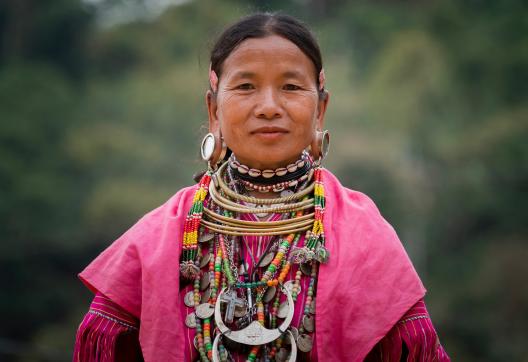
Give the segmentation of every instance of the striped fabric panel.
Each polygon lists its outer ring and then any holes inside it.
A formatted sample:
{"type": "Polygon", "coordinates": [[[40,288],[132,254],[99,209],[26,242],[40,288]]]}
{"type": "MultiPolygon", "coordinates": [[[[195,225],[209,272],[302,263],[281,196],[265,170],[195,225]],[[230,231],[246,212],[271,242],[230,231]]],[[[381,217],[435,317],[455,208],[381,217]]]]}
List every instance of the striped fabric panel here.
{"type": "Polygon", "coordinates": [[[105,362],[128,361],[141,361],[142,359],[138,339],[138,324],[134,317],[124,311],[117,305],[103,295],[99,293],[95,296],[88,312],[79,326],[76,338],[73,360],[75,362],[105,362]]]}
{"type": "Polygon", "coordinates": [[[450,361],[450,359],[440,343],[438,337],[428,313],[423,300],[419,300],[391,330],[373,349],[369,354],[365,361],[372,362],[397,362],[401,361],[414,362],[425,362],[436,361],[445,362],[450,361]]]}

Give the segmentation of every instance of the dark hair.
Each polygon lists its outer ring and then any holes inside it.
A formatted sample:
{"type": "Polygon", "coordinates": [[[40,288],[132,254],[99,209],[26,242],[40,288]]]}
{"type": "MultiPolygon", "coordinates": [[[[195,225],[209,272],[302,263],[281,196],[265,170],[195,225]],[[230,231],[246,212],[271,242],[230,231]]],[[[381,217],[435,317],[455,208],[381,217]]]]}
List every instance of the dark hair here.
{"type": "Polygon", "coordinates": [[[277,35],[285,38],[293,43],[313,62],[316,72],[315,77],[318,89],[319,87],[319,74],[322,68],[322,59],[320,49],[316,40],[309,30],[303,23],[291,16],[277,13],[256,13],[251,15],[244,17],[226,29],[219,37],[213,47],[210,58],[211,68],[220,77],[223,63],[225,60],[238,45],[248,38],[262,38],[271,35],[277,35]]]}

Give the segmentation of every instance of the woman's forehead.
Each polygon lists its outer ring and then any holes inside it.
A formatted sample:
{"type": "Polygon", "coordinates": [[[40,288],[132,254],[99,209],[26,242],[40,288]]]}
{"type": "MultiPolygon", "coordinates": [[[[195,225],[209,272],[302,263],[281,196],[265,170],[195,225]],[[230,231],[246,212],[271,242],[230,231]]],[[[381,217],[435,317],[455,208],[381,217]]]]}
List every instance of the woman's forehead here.
{"type": "Polygon", "coordinates": [[[280,73],[286,77],[303,77],[314,74],[315,68],[311,60],[292,42],[282,37],[275,35],[262,38],[251,38],[244,41],[237,47],[233,51],[226,59],[222,67],[225,76],[238,78],[243,77],[248,78],[257,76],[263,71],[276,73],[280,73]]]}

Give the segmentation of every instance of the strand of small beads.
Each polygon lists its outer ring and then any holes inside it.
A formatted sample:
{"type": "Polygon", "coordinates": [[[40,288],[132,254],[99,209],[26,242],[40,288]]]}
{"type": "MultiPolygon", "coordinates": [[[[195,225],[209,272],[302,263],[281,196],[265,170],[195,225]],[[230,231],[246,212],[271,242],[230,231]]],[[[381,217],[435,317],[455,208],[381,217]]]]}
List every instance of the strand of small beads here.
{"type": "Polygon", "coordinates": [[[192,280],[201,272],[196,260],[198,245],[198,232],[203,213],[204,201],[207,195],[211,178],[211,174],[209,171],[204,174],[194,195],[193,202],[188,214],[184,225],[183,244],[182,261],[180,264],[180,271],[182,276],[187,279],[192,280]]]}
{"type": "Polygon", "coordinates": [[[212,304],[216,303],[216,300],[220,286],[222,274],[221,272],[222,270],[222,252],[220,248],[217,248],[217,251],[216,256],[214,259],[214,282],[212,286],[211,285],[211,290],[210,299],[212,304]]]}
{"type": "Polygon", "coordinates": [[[312,261],[312,266],[309,285],[305,302],[302,321],[300,325],[298,330],[299,334],[299,339],[302,339],[303,343],[298,345],[300,350],[304,352],[310,352],[313,347],[313,337],[307,333],[313,333],[314,331],[313,316],[310,314],[313,314],[313,307],[312,305],[315,294],[315,286],[317,278],[318,267],[318,263],[312,261]]]}
{"type": "MultiPolygon", "coordinates": [[[[257,319],[259,323],[263,326],[265,325],[265,320],[264,307],[263,303],[260,301],[258,302],[257,303],[257,319]]],[[[248,356],[248,360],[247,361],[251,362],[255,362],[259,351],[262,346],[258,345],[260,346],[253,346],[248,356]]]]}
{"type": "MultiPolygon", "coordinates": [[[[195,337],[197,341],[199,355],[202,362],[209,362],[209,358],[208,358],[204,342],[204,328],[202,328],[202,323],[201,319],[197,316],[195,316],[196,322],[196,333],[195,337]]],[[[200,279],[201,279],[199,274],[196,274],[194,281],[194,302],[195,310],[199,306],[200,302],[200,279]]]]}
{"type": "Polygon", "coordinates": [[[209,318],[205,318],[207,319],[204,319],[204,326],[203,330],[204,340],[205,347],[208,359],[211,360],[213,359],[212,352],[212,348],[211,327],[211,322],[209,318]]]}
{"type": "Polygon", "coordinates": [[[224,275],[227,279],[227,282],[229,286],[236,284],[236,280],[234,274],[233,276],[233,271],[231,268],[231,263],[229,259],[229,255],[228,255],[224,237],[221,233],[218,236],[219,239],[220,249],[222,253],[222,262],[224,275]]]}
{"type": "Polygon", "coordinates": [[[325,196],[324,185],[322,179],[322,169],[319,167],[314,170],[314,222],[311,232],[307,232],[307,235],[304,247],[292,249],[292,257],[295,263],[303,263],[314,259],[321,263],[326,263],[329,257],[329,253],[325,246],[325,239],[323,222],[325,206],[325,196]]]}

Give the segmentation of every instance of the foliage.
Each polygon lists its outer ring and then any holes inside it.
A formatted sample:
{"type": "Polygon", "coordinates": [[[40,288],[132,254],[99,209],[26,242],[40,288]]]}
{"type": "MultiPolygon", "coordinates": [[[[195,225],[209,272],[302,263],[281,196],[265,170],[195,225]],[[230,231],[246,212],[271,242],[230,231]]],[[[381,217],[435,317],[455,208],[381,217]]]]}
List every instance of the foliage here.
{"type": "Polygon", "coordinates": [[[0,293],[0,305],[6,316],[0,328],[0,359],[10,361],[69,361],[75,329],[88,304],[90,295],[75,278],[75,274],[140,216],[192,181],[192,174],[202,168],[196,150],[206,118],[204,99],[210,40],[229,22],[255,9],[276,10],[297,14],[312,26],[321,43],[331,97],[327,124],[333,136],[331,153],[326,164],[348,186],[369,194],[398,232],[430,292],[426,300],[443,344],[455,360],[476,361],[524,360],[528,310],[526,236],[528,157],[527,131],[528,37],[525,3],[519,0],[485,1],[378,2],[358,1],[186,1],[147,21],[143,19],[112,27],[97,27],[95,10],[86,2],[21,0],[0,2],[0,156],[0,273],[6,280],[0,293]]]}

